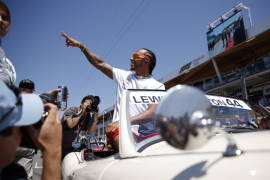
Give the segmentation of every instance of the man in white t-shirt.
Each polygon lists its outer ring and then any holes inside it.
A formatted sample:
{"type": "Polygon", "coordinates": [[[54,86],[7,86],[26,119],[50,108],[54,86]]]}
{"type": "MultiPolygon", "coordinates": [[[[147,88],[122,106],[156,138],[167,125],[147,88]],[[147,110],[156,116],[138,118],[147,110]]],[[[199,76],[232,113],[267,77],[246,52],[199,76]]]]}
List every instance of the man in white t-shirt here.
{"type": "MultiPolygon", "coordinates": [[[[156,59],[155,54],[151,51],[147,49],[143,48],[136,51],[135,52],[130,59],[131,63],[130,71],[120,70],[122,69],[115,68],[105,62],[99,57],[86,48],[83,44],[64,33],[60,33],[66,40],[66,46],[79,47],[86,57],[91,64],[117,83],[117,90],[116,105],[115,103],[113,122],[106,127],[106,132],[110,143],[117,149],[119,145],[118,130],[119,112],[120,104],[120,100],[125,89],[156,89],[165,90],[165,86],[161,83],[155,80],[151,75],[156,63],[156,59]]],[[[134,106],[130,106],[131,123],[135,124],[139,124],[142,120],[152,118],[155,110],[155,105],[149,105],[142,104],[134,106]]]]}

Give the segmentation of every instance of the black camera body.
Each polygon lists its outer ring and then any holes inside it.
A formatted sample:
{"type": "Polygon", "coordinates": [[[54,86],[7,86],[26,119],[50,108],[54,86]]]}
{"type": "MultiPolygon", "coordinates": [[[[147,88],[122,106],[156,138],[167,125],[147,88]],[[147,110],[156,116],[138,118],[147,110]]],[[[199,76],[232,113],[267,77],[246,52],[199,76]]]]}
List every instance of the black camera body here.
{"type": "Polygon", "coordinates": [[[58,99],[49,94],[45,93],[42,94],[39,95],[39,96],[41,99],[43,103],[43,104],[50,103],[54,104],[55,105],[59,108],[61,107],[61,102],[57,100],[58,99]]]}
{"type": "MultiPolygon", "coordinates": [[[[61,106],[61,102],[57,101],[57,99],[49,94],[45,93],[41,94],[39,96],[41,99],[43,103],[43,104],[50,103],[51,103],[57,106],[58,108],[58,110],[61,106]]],[[[42,125],[44,121],[48,115],[49,109],[48,110],[45,106],[43,114],[41,118],[38,122],[33,125],[35,128],[39,129],[42,125]]]]}
{"type": "MultiPolygon", "coordinates": [[[[37,147],[32,140],[24,128],[22,128],[23,135],[22,140],[20,146],[22,147],[31,148],[36,150],[38,149],[37,147]]],[[[39,96],[41,99],[44,105],[46,103],[51,103],[55,105],[59,108],[60,108],[60,102],[58,102],[56,98],[55,98],[49,94],[45,93],[41,94],[39,96]]],[[[43,114],[40,120],[34,124],[33,125],[36,129],[40,129],[43,123],[48,115],[49,109],[48,110],[45,106],[43,114]]]]}
{"type": "Polygon", "coordinates": [[[86,108],[86,112],[97,112],[98,110],[98,106],[100,102],[100,100],[99,96],[93,96],[91,105],[87,106],[86,108]]]}

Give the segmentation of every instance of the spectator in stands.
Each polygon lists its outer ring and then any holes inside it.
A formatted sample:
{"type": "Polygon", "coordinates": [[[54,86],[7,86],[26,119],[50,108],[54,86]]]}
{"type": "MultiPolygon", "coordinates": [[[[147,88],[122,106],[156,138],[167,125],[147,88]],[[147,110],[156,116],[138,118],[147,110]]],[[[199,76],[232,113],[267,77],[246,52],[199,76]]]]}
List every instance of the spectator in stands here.
{"type": "Polygon", "coordinates": [[[9,85],[13,85],[15,83],[16,79],[16,72],[14,67],[10,60],[6,57],[4,50],[2,48],[2,42],[1,40],[7,33],[8,32],[11,21],[10,12],[8,8],[4,2],[2,1],[0,1],[0,43],[0,80],[4,81],[5,83],[9,85]]]}
{"type": "MultiPolygon", "coordinates": [[[[98,96],[96,96],[88,95],[83,98],[79,107],[71,107],[65,111],[65,112],[62,118],[63,126],[63,144],[62,142],[63,150],[63,157],[68,153],[74,150],[75,147],[72,147],[72,142],[77,143],[76,145],[81,145],[79,141],[78,143],[77,141],[81,134],[86,134],[93,135],[95,131],[97,123],[98,123],[98,107],[92,105],[95,100],[98,96]]],[[[81,147],[76,147],[79,148],[81,147]]]]}
{"type": "MultiPolygon", "coordinates": [[[[164,90],[165,86],[161,83],[155,80],[152,76],[152,72],[156,64],[156,58],[154,53],[148,49],[142,48],[134,52],[130,59],[131,64],[130,71],[123,70],[113,67],[107,63],[84,46],[83,44],[64,33],[61,34],[65,38],[67,46],[78,47],[85,55],[90,63],[95,67],[102,72],[111,79],[115,81],[117,85],[117,96],[116,103],[114,111],[113,123],[109,124],[106,128],[106,132],[109,139],[112,145],[117,149],[119,145],[119,140],[118,123],[120,116],[119,111],[120,105],[120,101],[122,94],[125,89],[160,89],[164,90]]],[[[152,118],[154,114],[155,105],[139,104],[141,105],[135,105],[132,107],[131,114],[132,117],[131,122],[134,124],[140,124],[141,121],[152,118]]]]}
{"type": "Polygon", "coordinates": [[[34,82],[29,79],[23,79],[25,80],[21,80],[19,84],[19,88],[21,93],[27,93],[25,94],[32,93],[35,91],[35,86],[34,82]]]}
{"type": "MultiPolygon", "coordinates": [[[[2,168],[6,166],[13,161],[15,155],[16,149],[19,145],[23,135],[21,129],[22,128],[26,128],[29,134],[33,141],[37,143],[40,148],[42,152],[43,158],[43,167],[42,180],[46,179],[50,180],[55,179],[61,179],[60,167],[61,155],[61,148],[62,132],[61,123],[59,119],[57,108],[54,104],[47,104],[43,105],[41,99],[37,95],[31,94],[25,94],[19,95],[19,90],[13,89],[14,93],[7,87],[3,81],[0,81],[0,100],[0,143],[1,151],[0,156],[0,179],[3,179],[5,176],[5,172],[1,170],[2,168]],[[49,110],[48,115],[40,129],[38,130],[31,126],[40,120],[45,106],[49,110]]],[[[12,177],[8,177],[7,179],[12,179],[12,177]]]]}

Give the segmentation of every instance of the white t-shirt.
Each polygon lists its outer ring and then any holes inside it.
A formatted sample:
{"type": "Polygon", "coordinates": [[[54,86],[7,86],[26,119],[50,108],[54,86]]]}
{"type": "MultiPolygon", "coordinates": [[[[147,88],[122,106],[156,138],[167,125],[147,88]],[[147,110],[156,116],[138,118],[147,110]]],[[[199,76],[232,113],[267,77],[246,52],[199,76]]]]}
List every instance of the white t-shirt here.
{"type": "MultiPolygon", "coordinates": [[[[122,96],[123,92],[123,90],[132,89],[154,89],[165,90],[165,86],[161,83],[156,80],[151,76],[146,78],[137,76],[134,71],[127,71],[116,68],[113,68],[113,79],[117,84],[117,88],[116,101],[114,109],[113,122],[118,121],[120,118],[120,100],[122,96]]],[[[143,112],[148,108],[147,104],[135,104],[129,107],[131,108],[129,109],[131,117],[143,112]]]]}

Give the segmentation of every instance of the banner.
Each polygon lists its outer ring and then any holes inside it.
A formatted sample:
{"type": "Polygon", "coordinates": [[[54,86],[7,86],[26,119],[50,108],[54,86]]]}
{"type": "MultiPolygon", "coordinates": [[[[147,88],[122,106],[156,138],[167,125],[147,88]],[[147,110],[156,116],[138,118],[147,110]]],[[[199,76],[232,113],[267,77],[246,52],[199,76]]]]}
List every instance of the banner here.
{"type": "Polygon", "coordinates": [[[223,52],[228,49],[229,49],[246,40],[246,36],[243,18],[242,12],[240,11],[225,20],[215,27],[207,32],[207,41],[208,45],[209,57],[212,57],[223,52]]]}
{"type": "Polygon", "coordinates": [[[130,91],[129,98],[130,103],[133,104],[158,104],[166,92],[167,91],[159,91],[151,90],[153,91],[148,90],[142,91],[144,90],[141,90],[137,91],[130,91]]]}

